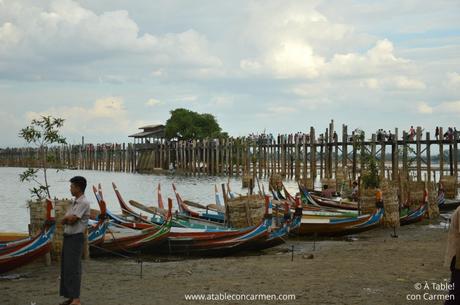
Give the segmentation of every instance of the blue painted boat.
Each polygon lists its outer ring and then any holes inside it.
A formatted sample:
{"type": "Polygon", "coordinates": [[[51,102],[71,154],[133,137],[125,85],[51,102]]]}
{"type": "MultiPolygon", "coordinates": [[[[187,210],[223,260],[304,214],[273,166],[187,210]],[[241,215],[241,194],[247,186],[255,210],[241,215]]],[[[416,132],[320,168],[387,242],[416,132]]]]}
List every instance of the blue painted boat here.
{"type": "Polygon", "coordinates": [[[4,244],[0,250],[0,273],[2,273],[13,270],[29,263],[35,259],[44,255],[50,251],[52,238],[55,231],[55,220],[52,200],[47,199],[47,217],[42,229],[38,234],[33,237],[17,240],[19,241],[12,241],[4,244]]]}

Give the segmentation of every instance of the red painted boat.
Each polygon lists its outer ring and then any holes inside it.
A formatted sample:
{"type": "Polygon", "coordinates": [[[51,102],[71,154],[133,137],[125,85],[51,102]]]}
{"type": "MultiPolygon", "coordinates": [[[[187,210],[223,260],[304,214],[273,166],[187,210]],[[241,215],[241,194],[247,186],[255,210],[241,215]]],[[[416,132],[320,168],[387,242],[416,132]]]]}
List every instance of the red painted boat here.
{"type": "Polygon", "coordinates": [[[38,234],[32,237],[2,244],[0,248],[0,273],[2,273],[13,270],[29,263],[35,259],[42,256],[50,251],[52,238],[55,230],[55,224],[53,204],[51,200],[47,199],[47,217],[42,229],[38,234]]]}

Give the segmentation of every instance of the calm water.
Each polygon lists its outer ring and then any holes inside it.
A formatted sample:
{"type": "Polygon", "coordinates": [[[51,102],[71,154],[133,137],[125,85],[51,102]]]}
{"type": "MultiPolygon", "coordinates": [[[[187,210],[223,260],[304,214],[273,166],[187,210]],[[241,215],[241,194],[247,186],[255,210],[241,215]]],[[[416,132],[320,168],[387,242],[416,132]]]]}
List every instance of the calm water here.
{"type": "MultiPolygon", "coordinates": [[[[99,209],[92,190],[92,185],[102,184],[104,196],[109,209],[115,212],[120,211],[111,183],[115,182],[126,202],[132,199],[145,204],[157,206],[156,186],[161,182],[163,198],[171,197],[174,201],[174,205],[177,207],[174,194],[170,183],[175,183],[182,198],[208,204],[214,202],[214,187],[216,183],[221,191],[220,183],[227,183],[227,177],[189,177],[169,175],[155,175],[123,173],[76,170],[69,170],[57,172],[49,169],[48,174],[51,196],[59,198],[71,198],[69,187],[69,179],[74,176],[81,175],[87,179],[88,183],[86,194],[90,200],[92,208],[99,209]]],[[[31,184],[20,182],[18,176],[25,168],[14,168],[0,167],[0,231],[28,232],[29,212],[26,204],[30,197],[29,189],[31,184]]],[[[233,177],[229,182],[233,191],[244,193],[247,191],[241,191],[241,180],[233,177]]],[[[295,182],[285,182],[288,190],[296,190],[295,182]]],[[[268,182],[264,180],[265,189],[268,190],[268,182]]]]}

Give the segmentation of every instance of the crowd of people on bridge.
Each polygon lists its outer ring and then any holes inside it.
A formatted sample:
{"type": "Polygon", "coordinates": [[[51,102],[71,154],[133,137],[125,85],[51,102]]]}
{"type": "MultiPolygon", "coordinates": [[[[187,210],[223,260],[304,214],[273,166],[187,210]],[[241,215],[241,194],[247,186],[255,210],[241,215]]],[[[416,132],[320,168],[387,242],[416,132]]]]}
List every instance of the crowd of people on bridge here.
{"type": "MultiPolygon", "coordinates": [[[[310,133],[298,132],[291,134],[281,134],[275,135],[271,133],[266,133],[264,132],[259,134],[252,133],[245,137],[244,138],[255,141],[257,144],[264,145],[270,145],[279,143],[281,137],[291,143],[306,144],[310,143],[310,133]]],[[[436,140],[443,140],[454,141],[456,134],[460,139],[460,134],[455,127],[448,127],[441,135],[441,127],[436,127],[435,132],[435,136],[436,140]]],[[[378,129],[376,132],[376,141],[380,143],[385,142],[393,142],[395,139],[395,134],[390,130],[378,129]]],[[[406,135],[406,140],[410,142],[416,141],[417,130],[412,125],[408,131],[401,136],[404,141],[404,135],[406,135]]],[[[364,132],[360,129],[356,129],[346,138],[349,142],[353,141],[353,138],[361,136],[364,132]]],[[[316,143],[321,144],[329,141],[325,133],[320,133],[316,139],[316,143]]],[[[332,142],[338,142],[338,135],[335,130],[332,134],[332,142]]],[[[420,132],[425,131],[422,128],[420,132]]]]}

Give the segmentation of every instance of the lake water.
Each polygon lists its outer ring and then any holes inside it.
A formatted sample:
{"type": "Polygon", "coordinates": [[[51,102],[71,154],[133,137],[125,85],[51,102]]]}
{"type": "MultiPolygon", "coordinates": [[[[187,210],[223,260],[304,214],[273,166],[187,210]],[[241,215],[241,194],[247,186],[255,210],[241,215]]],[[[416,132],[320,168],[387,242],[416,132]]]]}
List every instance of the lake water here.
{"type": "MultiPolygon", "coordinates": [[[[221,192],[220,184],[228,181],[228,177],[211,177],[207,176],[197,177],[191,177],[171,175],[157,175],[94,171],[76,170],[68,170],[64,171],[48,170],[48,181],[51,186],[50,193],[53,198],[71,198],[69,187],[69,179],[77,175],[84,176],[88,182],[86,196],[90,199],[92,208],[99,209],[92,190],[92,185],[102,184],[104,198],[110,210],[116,212],[121,212],[111,183],[115,182],[126,202],[132,199],[148,205],[157,205],[156,189],[159,182],[162,187],[162,193],[165,203],[168,196],[172,198],[176,209],[177,206],[171,184],[175,184],[183,198],[206,204],[214,203],[214,185],[217,184],[221,192]]],[[[20,168],[0,167],[0,231],[28,232],[29,213],[27,202],[31,196],[29,189],[33,184],[19,182],[19,175],[26,169],[20,168]]],[[[230,184],[232,191],[246,193],[247,190],[241,191],[241,178],[230,178],[230,184]]],[[[287,188],[293,191],[297,189],[294,181],[285,182],[287,188]]],[[[268,180],[260,180],[265,186],[265,190],[268,190],[268,180]]]]}

